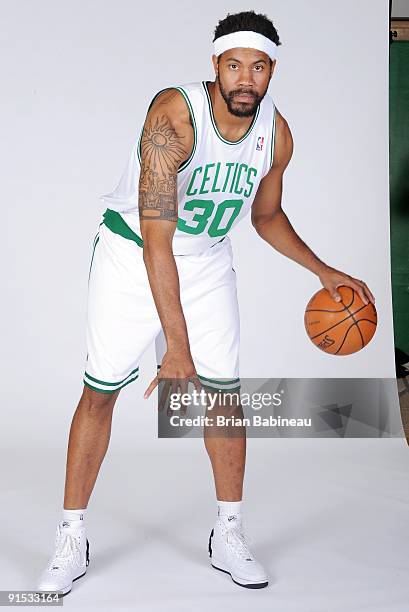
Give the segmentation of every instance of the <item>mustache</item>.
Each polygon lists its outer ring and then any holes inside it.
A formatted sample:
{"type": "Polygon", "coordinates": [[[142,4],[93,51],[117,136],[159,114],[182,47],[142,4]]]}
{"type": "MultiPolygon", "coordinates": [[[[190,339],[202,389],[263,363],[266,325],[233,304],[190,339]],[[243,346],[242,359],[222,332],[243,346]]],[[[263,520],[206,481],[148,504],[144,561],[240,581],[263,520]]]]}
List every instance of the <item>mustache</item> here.
{"type": "Polygon", "coordinates": [[[256,99],[258,98],[258,94],[251,90],[242,89],[244,90],[234,90],[229,93],[230,97],[232,97],[242,95],[249,95],[256,99]]]}

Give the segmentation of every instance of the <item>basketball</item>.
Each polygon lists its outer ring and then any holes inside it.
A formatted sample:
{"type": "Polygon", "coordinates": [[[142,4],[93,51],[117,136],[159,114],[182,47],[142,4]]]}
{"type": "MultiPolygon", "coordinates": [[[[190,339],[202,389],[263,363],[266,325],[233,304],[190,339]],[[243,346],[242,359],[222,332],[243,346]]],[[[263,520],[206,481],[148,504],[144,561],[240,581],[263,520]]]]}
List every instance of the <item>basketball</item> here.
{"type": "Polygon", "coordinates": [[[355,290],[347,286],[341,286],[336,289],[341,296],[341,302],[336,302],[328,291],[324,288],[315,293],[308,303],[305,311],[304,322],[307,333],[312,342],[324,352],[335,355],[349,355],[362,349],[370,342],[376,330],[377,322],[377,313],[375,307],[371,302],[365,304],[355,290]]]}

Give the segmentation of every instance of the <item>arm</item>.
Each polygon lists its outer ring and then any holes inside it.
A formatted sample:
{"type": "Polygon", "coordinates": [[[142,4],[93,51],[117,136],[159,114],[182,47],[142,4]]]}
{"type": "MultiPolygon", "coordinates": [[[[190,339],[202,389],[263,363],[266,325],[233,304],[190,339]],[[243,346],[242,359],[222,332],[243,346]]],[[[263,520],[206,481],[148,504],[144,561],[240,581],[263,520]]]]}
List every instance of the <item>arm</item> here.
{"type": "MultiPolygon", "coordinates": [[[[160,372],[161,378],[188,378],[196,375],[190,351],[187,328],[180,300],[179,277],[172,249],[172,242],[178,218],[177,207],[177,174],[180,164],[189,156],[193,143],[193,132],[189,119],[189,113],[181,94],[174,89],[159,95],[149,111],[144,126],[141,145],[141,166],[139,188],[139,203],[140,225],[144,245],[143,256],[152,293],[167,343],[167,351],[163,360],[160,372]]],[[[157,376],[145,392],[145,397],[149,396],[158,383],[157,376]]]]}
{"type": "Polygon", "coordinates": [[[317,275],[323,285],[331,294],[337,302],[342,298],[336,290],[339,285],[348,285],[357,291],[364,302],[368,304],[368,299],[374,303],[374,298],[365,283],[333,268],[321,261],[296,233],[287,216],[281,208],[283,174],[290,161],[293,151],[293,139],[287,122],[277,110],[276,123],[275,146],[273,165],[261,182],[252,206],[252,223],[258,234],[276,250],[298,263],[317,275]]]}

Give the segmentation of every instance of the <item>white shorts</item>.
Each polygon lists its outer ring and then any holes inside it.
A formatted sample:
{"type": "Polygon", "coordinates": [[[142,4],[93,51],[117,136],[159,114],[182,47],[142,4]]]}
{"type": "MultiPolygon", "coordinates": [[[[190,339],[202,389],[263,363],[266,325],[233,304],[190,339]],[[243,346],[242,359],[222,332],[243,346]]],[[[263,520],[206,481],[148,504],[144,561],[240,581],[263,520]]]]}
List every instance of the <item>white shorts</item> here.
{"type": "MultiPolygon", "coordinates": [[[[140,358],[149,345],[155,340],[157,361],[160,366],[166,348],[166,344],[149,283],[139,239],[119,213],[107,210],[95,238],[91,261],[88,288],[87,328],[86,332],[87,350],[84,384],[94,390],[104,393],[115,392],[138,378],[140,358]]],[[[199,255],[183,255],[175,256],[179,277],[181,302],[187,326],[192,358],[200,380],[205,387],[229,391],[239,388],[239,315],[236,286],[236,275],[232,267],[232,250],[230,241],[227,237],[199,255]]]]}

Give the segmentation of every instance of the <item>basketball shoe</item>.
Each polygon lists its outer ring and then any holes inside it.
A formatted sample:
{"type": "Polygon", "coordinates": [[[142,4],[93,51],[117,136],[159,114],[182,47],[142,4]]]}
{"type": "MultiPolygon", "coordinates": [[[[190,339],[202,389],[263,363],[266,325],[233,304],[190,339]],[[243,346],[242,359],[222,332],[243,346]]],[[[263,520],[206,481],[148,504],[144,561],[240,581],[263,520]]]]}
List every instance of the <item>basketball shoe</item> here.
{"type": "Polygon", "coordinates": [[[62,521],[57,526],[55,541],[55,550],[43,572],[41,574],[37,584],[36,592],[56,592],[62,596],[70,592],[74,581],[85,575],[89,562],[89,543],[83,526],[78,528],[73,527],[69,527],[69,523],[62,521]]]}
{"type": "Polygon", "coordinates": [[[256,561],[249,549],[244,536],[242,528],[241,521],[237,521],[237,517],[232,517],[218,518],[214,527],[210,534],[208,550],[211,561],[211,565],[215,568],[229,574],[234,582],[239,585],[248,588],[262,588],[268,586],[268,578],[264,569],[260,563],[256,561]],[[231,525],[225,523],[231,519],[235,524],[231,525]]]}

